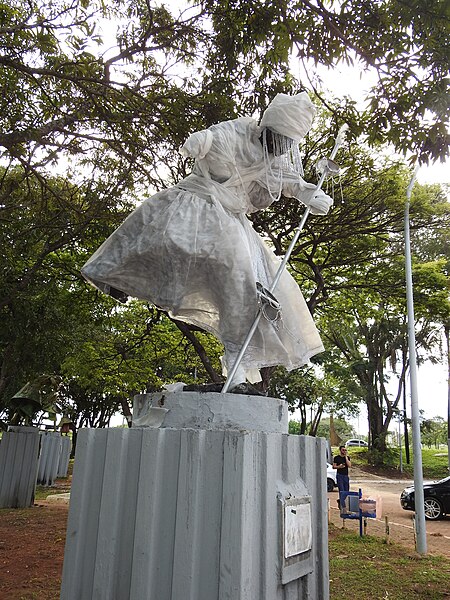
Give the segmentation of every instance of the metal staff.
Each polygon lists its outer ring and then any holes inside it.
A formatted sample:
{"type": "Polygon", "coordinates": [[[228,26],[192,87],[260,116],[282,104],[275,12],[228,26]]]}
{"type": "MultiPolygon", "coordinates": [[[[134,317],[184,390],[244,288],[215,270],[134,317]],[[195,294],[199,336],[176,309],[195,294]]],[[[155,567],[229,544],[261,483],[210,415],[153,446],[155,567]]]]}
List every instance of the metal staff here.
{"type": "MultiPolygon", "coordinates": [[[[245,339],[234,364],[220,393],[226,393],[237,370],[242,360],[244,354],[255,332],[262,315],[262,306],[260,306],[257,313],[254,321],[245,339]]],[[[310,208],[307,207],[296,230],[296,232],[279,267],[272,283],[268,291],[272,293],[276,287],[279,281],[301,232],[310,213],[310,208]]],[[[333,161],[343,141],[345,133],[349,126],[345,124],[339,130],[336,139],[334,147],[328,160],[333,161]]],[[[321,176],[312,195],[313,198],[316,192],[320,190],[328,174],[332,172],[327,159],[324,166],[321,176]]]]}

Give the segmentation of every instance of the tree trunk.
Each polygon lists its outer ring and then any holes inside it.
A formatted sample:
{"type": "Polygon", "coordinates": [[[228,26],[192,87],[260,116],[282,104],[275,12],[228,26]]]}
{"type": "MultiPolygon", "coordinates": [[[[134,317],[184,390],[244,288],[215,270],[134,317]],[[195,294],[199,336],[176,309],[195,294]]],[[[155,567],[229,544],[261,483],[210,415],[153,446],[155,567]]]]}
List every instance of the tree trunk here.
{"type": "Polygon", "coordinates": [[[132,427],[132,414],[127,400],[122,398],[121,400],[120,398],[120,403],[122,410],[122,412],[127,421],[128,427],[132,427]]]}
{"type": "Polygon", "coordinates": [[[267,394],[269,388],[271,375],[276,368],[272,366],[270,367],[265,367],[260,369],[261,378],[261,382],[256,383],[255,386],[258,390],[266,394],[267,394]]]}
{"type": "Polygon", "coordinates": [[[220,383],[224,380],[213,368],[205,350],[203,346],[199,341],[195,335],[195,334],[186,323],[179,321],[175,319],[172,319],[173,322],[178,328],[192,344],[208,374],[211,379],[212,383],[220,383]]]}
{"type": "Polygon", "coordinates": [[[335,429],[334,424],[333,414],[331,412],[330,417],[330,442],[331,446],[338,446],[340,445],[342,441],[338,435],[335,429]]]}
{"type": "Polygon", "coordinates": [[[0,397],[1,397],[6,388],[10,374],[11,370],[14,366],[13,348],[13,344],[9,343],[6,347],[3,352],[1,363],[0,374],[0,397]]]}
{"type": "Polygon", "coordinates": [[[76,447],[77,439],[77,431],[76,427],[73,422],[69,424],[69,429],[71,430],[72,434],[72,446],[70,456],[70,458],[75,458],[76,447]]]}
{"type": "Polygon", "coordinates": [[[319,426],[323,411],[323,402],[321,402],[317,411],[313,419],[311,419],[311,423],[309,435],[314,436],[316,436],[318,427],[319,426]]]}
{"type": "MultiPolygon", "coordinates": [[[[370,439],[371,449],[383,454],[386,450],[386,434],[382,408],[378,403],[375,397],[371,394],[366,400],[368,415],[370,439]]],[[[376,462],[382,461],[382,456],[376,456],[376,462]]]]}

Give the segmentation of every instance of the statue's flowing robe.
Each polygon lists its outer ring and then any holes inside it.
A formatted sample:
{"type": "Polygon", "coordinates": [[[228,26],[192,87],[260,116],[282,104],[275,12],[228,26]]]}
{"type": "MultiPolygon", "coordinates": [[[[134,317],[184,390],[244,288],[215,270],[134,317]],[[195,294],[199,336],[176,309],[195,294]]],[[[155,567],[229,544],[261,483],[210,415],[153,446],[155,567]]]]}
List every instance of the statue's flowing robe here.
{"type": "MultiPolygon", "coordinates": [[[[227,356],[235,356],[241,347],[258,311],[257,282],[269,289],[281,261],[255,231],[246,215],[271,205],[279,184],[275,168],[266,174],[259,128],[252,118],[240,118],[224,122],[192,135],[182,149],[184,155],[196,157],[193,173],[176,185],[146,199],[103,244],[82,268],[83,277],[107,294],[112,287],[134,297],[146,300],[167,311],[175,318],[198,326],[216,335],[224,344],[227,356]]],[[[243,358],[242,365],[248,371],[267,366],[283,365],[289,370],[303,365],[315,354],[323,351],[321,340],[299,287],[285,269],[274,293],[281,307],[281,317],[275,322],[262,318],[243,358]]],[[[291,172],[283,172],[282,186],[284,195],[307,203],[313,186],[291,172]]]]}

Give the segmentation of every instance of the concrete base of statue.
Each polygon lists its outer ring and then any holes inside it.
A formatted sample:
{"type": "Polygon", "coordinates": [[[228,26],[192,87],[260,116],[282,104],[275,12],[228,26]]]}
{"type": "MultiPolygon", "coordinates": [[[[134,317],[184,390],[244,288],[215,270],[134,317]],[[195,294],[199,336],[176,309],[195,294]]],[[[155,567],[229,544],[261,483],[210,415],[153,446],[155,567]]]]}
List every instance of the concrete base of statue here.
{"type": "Polygon", "coordinates": [[[138,395],[135,399],[133,421],[155,425],[130,428],[88,429],[79,431],[71,495],[61,594],[61,600],[282,600],[294,599],[329,600],[326,471],[326,449],[325,440],[287,434],[287,407],[283,401],[265,397],[189,392],[138,395]]]}

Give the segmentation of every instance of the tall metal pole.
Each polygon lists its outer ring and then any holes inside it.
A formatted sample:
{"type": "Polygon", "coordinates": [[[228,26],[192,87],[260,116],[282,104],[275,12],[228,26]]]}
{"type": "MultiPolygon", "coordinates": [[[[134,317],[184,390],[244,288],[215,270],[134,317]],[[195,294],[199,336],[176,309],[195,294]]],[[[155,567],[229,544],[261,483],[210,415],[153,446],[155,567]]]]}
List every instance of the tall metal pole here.
{"type": "Polygon", "coordinates": [[[416,167],[406,192],[406,198],[404,222],[405,252],[406,290],[408,326],[408,338],[410,373],[412,429],[414,465],[415,524],[416,530],[416,549],[419,554],[426,554],[427,550],[424,501],[422,459],[419,416],[417,382],[417,369],[415,335],[415,325],[413,295],[412,272],[409,215],[409,211],[411,194],[419,167],[416,167]]]}
{"type": "MultiPolygon", "coordinates": [[[[409,438],[407,418],[407,411],[406,388],[406,377],[403,384],[403,404],[404,426],[404,430],[405,450],[406,462],[409,466],[410,462],[410,457],[409,438]]],[[[406,352],[403,357],[403,362],[406,362],[406,352]]]]}
{"type": "Polygon", "coordinates": [[[450,324],[448,323],[444,326],[444,331],[446,340],[447,370],[448,368],[447,389],[448,394],[447,413],[447,436],[448,458],[448,468],[450,474],[450,324]]]}

